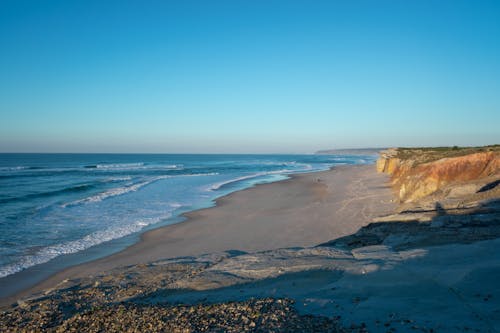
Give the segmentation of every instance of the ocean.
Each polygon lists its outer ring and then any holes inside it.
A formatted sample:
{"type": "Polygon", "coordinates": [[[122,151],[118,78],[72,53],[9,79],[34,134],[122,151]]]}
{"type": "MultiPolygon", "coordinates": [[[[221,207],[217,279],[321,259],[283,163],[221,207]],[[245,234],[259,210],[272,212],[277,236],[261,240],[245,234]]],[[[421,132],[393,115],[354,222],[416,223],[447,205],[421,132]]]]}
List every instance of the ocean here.
{"type": "MultiPolygon", "coordinates": [[[[128,239],[120,244],[122,248],[138,238],[131,237],[147,230],[181,221],[180,214],[193,210],[213,206],[214,200],[229,193],[259,184],[285,179],[290,174],[325,170],[336,165],[374,163],[375,156],[323,155],[200,155],[166,154],[0,154],[0,278],[55,259],[59,257],[76,253],[95,247],[99,249],[101,256],[107,255],[106,244],[113,244],[113,240],[128,239]]],[[[114,251],[121,249],[115,246],[114,251]]]]}

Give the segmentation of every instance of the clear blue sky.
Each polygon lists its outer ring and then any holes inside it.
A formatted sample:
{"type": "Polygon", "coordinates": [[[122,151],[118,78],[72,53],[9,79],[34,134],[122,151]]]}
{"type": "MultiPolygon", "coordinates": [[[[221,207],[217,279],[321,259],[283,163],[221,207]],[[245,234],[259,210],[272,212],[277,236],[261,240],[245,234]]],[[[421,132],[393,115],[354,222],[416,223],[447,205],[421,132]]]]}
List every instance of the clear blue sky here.
{"type": "Polygon", "coordinates": [[[476,145],[500,143],[500,1],[372,1],[236,1],[89,1],[2,1],[0,5],[0,151],[59,152],[308,152],[326,148],[438,145],[476,145]]]}

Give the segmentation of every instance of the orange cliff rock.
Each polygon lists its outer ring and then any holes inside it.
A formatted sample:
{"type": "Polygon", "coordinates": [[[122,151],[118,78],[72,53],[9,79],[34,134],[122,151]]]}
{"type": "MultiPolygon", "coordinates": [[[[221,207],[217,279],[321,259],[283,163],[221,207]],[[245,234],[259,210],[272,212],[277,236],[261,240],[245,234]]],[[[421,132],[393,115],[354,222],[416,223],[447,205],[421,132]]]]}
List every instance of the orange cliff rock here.
{"type": "Polygon", "coordinates": [[[380,157],[376,163],[377,171],[389,174],[391,178],[392,185],[398,196],[401,202],[412,202],[431,194],[447,185],[463,183],[493,176],[500,176],[500,152],[496,151],[489,151],[472,153],[462,156],[443,158],[433,161],[424,163],[420,163],[422,155],[422,151],[416,151],[415,158],[407,157],[403,159],[399,157],[398,149],[390,149],[380,153],[380,157]]]}

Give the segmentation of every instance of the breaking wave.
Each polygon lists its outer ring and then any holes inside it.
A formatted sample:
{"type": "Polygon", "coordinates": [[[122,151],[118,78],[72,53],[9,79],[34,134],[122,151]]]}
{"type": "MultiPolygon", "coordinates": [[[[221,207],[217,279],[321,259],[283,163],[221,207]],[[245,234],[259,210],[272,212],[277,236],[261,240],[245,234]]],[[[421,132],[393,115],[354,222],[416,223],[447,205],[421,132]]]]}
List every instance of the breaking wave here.
{"type": "Polygon", "coordinates": [[[170,178],[170,176],[159,176],[147,181],[142,182],[121,187],[113,188],[97,194],[61,205],[62,207],[66,207],[71,206],[82,204],[99,202],[105,199],[125,194],[130,192],[134,192],[145,186],[160,180],[163,179],[170,178]]]}
{"type": "MultiPolygon", "coordinates": [[[[245,180],[270,175],[288,174],[289,173],[298,172],[299,170],[284,169],[282,170],[268,171],[264,172],[260,172],[252,174],[239,177],[214,184],[209,187],[209,190],[213,191],[218,190],[225,186],[229,184],[236,183],[245,180]]],[[[312,166],[308,165],[304,165],[306,166],[302,171],[312,170],[312,166]]]]}
{"type": "Polygon", "coordinates": [[[0,268],[0,278],[10,275],[35,265],[45,263],[61,255],[75,253],[99,244],[126,236],[139,231],[149,225],[157,223],[172,216],[168,214],[163,216],[154,218],[144,218],[124,226],[116,226],[94,232],[80,239],[42,248],[34,254],[25,256],[18,262],[6,265],[0,268]]]}
{"type": "MultiPolygon", "coordinates": [[[[112,188],[100,193],[81,199],[76,200],[71,202],[62,204],[61,207],[65,208],[66,207],[84,204],[100,202],[111,197],[119,196],[126,194],[130,192],[134,192],[148,185],[163,179],[171,178],[176,177],[185,177],[208,176],[216,175],[219,173],[200,173],[198,174],[174,175],[166,175],[155,177],[146,181],[141,182],[127,185],[122,187],[112,188]]],[[[126,176],[121,179],[126,181],[126,176]]]]}

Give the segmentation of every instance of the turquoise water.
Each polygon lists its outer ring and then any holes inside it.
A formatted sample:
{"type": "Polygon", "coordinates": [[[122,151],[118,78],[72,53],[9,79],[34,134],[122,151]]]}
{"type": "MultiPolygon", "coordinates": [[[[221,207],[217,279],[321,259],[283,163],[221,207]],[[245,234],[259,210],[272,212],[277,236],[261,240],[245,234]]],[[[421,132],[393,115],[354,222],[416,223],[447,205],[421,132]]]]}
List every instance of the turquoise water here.
{"type": "Polygon", "coordinates": [[[374,156],[312,155],[154,155],[132,154],[0,154],[0,277],[4,277],[33,266],[45,263],[58,257],[79,252],[98,245],[103,246],[108,242],[162,225],[173,223],[180,213],[200,208],[211,206],[216,198],[234,191],[252,186],[258,183],[271,182],[283,179],[289,174],[324,170],[336,165],[373,163],[374,156]]]}

